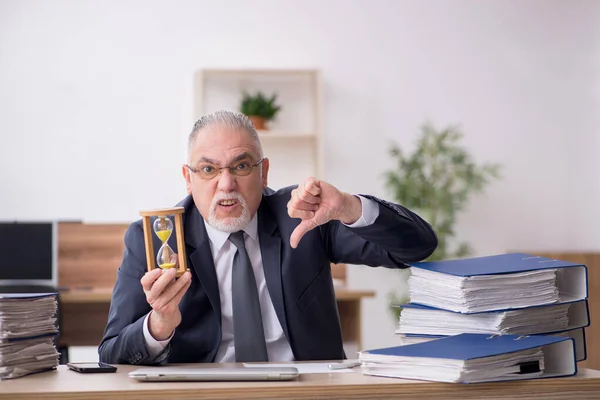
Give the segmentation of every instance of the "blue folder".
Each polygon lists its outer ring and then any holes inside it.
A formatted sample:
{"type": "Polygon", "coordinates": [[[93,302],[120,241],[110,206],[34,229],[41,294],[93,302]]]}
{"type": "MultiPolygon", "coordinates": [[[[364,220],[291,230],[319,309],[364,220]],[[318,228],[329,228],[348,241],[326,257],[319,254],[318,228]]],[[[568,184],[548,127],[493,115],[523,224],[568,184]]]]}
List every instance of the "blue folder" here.
{"type": "Polygon", "coordinates": [[[587,270],[586,265],[523,253],[508,253],[488,256],[459,259],[435,261],[427,261],[408,263],[411,266],[438,272],[445,273],[457,276],[476,276],[513,273],[556,268],[583,267],[587,270]]]}
{"type": "MultiPolygon", "coordinates": [[[[561,331],[543,333],[534,335],[542,335],[557,336],[571,338],[574,340],[576,359],[577,362],[583,361],[587,359],[587,351],[585,329],[583,328],[574,328],[561,331]]],[[[449,335],[429,335],[409,333],[397,334],[403,341],[408,342],[404,345],[410,345],[416,343],[435,340],[449,337],[449,335]]]]}
{"type": "Polygon", "coordinates": [[[539,335],[524,336],[514,335],[500,335],[500,336],[481,334],[466,334],[450,336],[442,339],[429,342],[405,346],[398,346],[372,350],[368,353],[390,356],[418,357],[435,358],[443,358],[459,360],[467,360],[493,356],[530,349],[570,339],[561,337],[554,337],[539,335]]]}
{"type": "MultiPolygon", "coordinates": [[[[569,376],[577,373],[577,366],[575,356],[574,342],[572,338],[539,335],[527,336],[509,335],[499,336],[479,334],[461,334],[427,342],[409,345],[370,350],[361,352],[359,358],[363,363],[363,373],[371,375],[388,376],[394,376],[400,378],[413,379],[421,373],[426,373],[427,369],[434,370],[436,365],[430,361],[440,360],[441,365],[444,359],[464,361],[471,360],[479,360],[510,353],[515,354],[531,349],[541,348],[544,355],[540,373],[533,374],[525,371],[504,376],[494,377],[477,382],[533,379],[551,377],[569,376]],[[422,363],[424,358],[428,359],[429,363],[422,363]],[[373,356],[384,356],[378,358],[373,356]]],[[[429,380],[436,381],[436,375],[431,375],[429,380]]],[[[469,381],[459,381],[463,383],[474,383],[469,381]]],[[[484,364],[482,369],[491,367],[484,364]]]]}
{"type": "Polygon", "coordinates": [[[507,274],[548,269],[559,269],[557,276],[557,285],[560,292],[561,302],[580,300],[588,298],[588,278],[586,265],[523,253],[509,253],[496,255],[448,260],[414,262],[407,264],[412,267],[462,277],[507,274]]]}

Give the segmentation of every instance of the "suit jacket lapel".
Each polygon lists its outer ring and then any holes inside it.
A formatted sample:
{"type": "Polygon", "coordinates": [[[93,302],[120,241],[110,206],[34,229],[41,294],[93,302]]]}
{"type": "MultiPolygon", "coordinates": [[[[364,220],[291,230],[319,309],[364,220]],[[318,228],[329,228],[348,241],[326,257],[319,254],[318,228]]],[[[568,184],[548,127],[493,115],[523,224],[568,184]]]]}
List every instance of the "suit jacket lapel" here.
{"type": "Polygon", "coordinates": [[[263,199],[258,211],[258,233],[265,277],[272,302],[278,318],[286,336],[289,340],[288,330],[286,320],[282,287],[281,264],[281,249],[282,241],[273,215],[264,198],[263,199]]]}
{"type": "Polygon", "coordinates": [[[214,311],[220,324],[221,320],[221,308],[218,282],[208,236],[201,216],[194,204],[187,211],[185,231],[186,243],[195,249],[189,256],[193,268],[198,278],[208,297],[214,311]]]}

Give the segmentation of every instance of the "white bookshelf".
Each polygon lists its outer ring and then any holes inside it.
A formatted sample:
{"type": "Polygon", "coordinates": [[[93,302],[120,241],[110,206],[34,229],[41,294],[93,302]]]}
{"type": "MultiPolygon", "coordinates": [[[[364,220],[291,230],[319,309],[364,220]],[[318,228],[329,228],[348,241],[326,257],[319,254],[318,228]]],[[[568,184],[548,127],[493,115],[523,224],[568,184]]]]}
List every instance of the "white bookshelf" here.
{"type": "Polygon", "coordinates": [[[282,107],[275,120],[269,123],[268,130],[258,131],[265,156],[270,160],[269,186],[274,189],[299,183],[311,175],[323,180],[322,127],[322,95],[320,71],[315,69],[202,69],[195,74],[195,118],[221,109],[238,110],[243,90],[253,93],[260,89],[267,97],[274,93],[278,94],[278,103],[282,107]]]}

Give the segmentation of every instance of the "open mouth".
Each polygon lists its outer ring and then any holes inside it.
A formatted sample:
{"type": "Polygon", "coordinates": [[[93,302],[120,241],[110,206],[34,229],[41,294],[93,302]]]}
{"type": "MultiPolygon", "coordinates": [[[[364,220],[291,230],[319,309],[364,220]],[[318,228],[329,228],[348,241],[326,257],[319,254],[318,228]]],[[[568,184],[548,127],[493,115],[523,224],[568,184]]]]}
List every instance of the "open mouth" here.
{"type": "Polygon", "coordinates": [[[224,207],[232,207],[238,204],[239,204],[237,200],[229,199],[225,200],[222,200],[217,203],[219,206],[224,207]]]}

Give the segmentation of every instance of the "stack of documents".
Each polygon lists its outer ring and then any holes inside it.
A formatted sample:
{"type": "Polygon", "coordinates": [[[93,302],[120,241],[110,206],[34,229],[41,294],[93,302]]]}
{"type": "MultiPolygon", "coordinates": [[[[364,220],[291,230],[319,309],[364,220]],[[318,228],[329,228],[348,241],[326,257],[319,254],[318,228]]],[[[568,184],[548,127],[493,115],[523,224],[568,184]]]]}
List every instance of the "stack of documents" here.
{"type": "Polygon", "coordinates": [[[461,334],[423,343],[359,352],[359,360],[363,363],[361,367],[364,374],[369,375],[443,382],[466,383],[517,380],[574,375],[577,371],[573,340],[569,338],[538,335],[530,336],[519,336],[515,335],[493,336],[478,334],[461,334]]]}
{"type": "Polygon", "coordinates": [[[46,293],[44,294],[0,294],[0,379],[6,379],[15,378],[34,373],[56,368],[59,361],[59,354],[56,349],[55,338],[58,332],[57,323],[57,302],[55,293],[46,293]]]}
{"type": "Polygon", "coordinates": [[[363,373],[372,375],[451,382],[475,382],[526,379],[551,376],[563,376],[576,373],[576,362],[586,359],[585,328],[591,324],[588,303],[587,269],[584,265],[520,253],[441,261],[411,263],[411,275],[409,279],[410,304],[403,304],[396,333],[402,344],[397,347],[359,352],[363,373]]]}
{"type": "Polygon", "coordinates": [[[586,352],[584,328],[590,325],[588,302],[587,270],[584,265],[520,253],[433,262],[411,263],[411,275],[409,279],[410,303],[403,305],[396,333],[404,344],[418,343],[442,337],[466,333],[476,333],[500,335],[513,334],[525,335],[542,334],[571,337],[575,342],[578,362],[586,358],[586,352]]]}
{"type": "MultiPolygon", "coordinates": [[[[578,328],[574,329],[571,329],[558,332],[544,333],[544,335],[572,338],[575,346],[575,353],[576,361],[584,361],[587,357],[587,353],[585,329],[583,328],[578,328]]],[[[400,346],[406,345],[427,342],[447,337],[449,336],[435,335],[403,334],[396,334],[400,346]]]]}
{"type": "Polygon", "coordinates": [[[505,334],[535,334],[561,331],[589,326],[589,315],[588,304],[586,300],[573,302],[498,311],[470,313],[462,313],[415,304],[407,304],[403,305],[396,334],[439,335],[453,335],[463,333],[505,334]]]}
{"type": "Polygon", "coordinates": [[[457,276],[419,268],[414,268],[409,279],[409,287],[411,294],[411,300],[417,303],[440,307],[442,305],[448,309],[459,312],[475,312],[493,309],[518,308],[545,304],[551,304],[559,301],[559,294],[556,284],[556,270],[552,269],[509,274],[474,276],[457,276]]]}
{"type": "Polygon", "coordinates": [[[411,303],[415,303],[448,310],[465,313],[521,308],[579,300],[587,298],[587,267],[577,264],[519,253],[492,256],[411,264],[411,275],[408,281],[411,303]]]}

